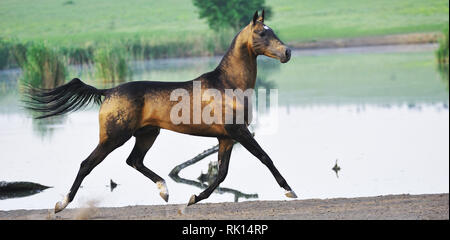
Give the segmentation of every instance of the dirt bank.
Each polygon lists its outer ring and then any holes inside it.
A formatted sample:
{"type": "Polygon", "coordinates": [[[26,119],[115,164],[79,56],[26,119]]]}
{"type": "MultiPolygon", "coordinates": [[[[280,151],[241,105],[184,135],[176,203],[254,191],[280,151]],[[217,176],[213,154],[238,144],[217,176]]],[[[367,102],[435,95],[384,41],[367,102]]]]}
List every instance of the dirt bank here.
{"type": "Polygon", "coordinates": [[[330,48],[355,47],[364,46],[370,46],[408,44],[415,44],[436,43],[442,35],[441,33],[410,33],[408,34],[400,34],[380,36],[361,37],[353,38],[334,39],[314,41],[304,42],[289,42],[288,45],[295,49],[307,49],[330,48]]]}
{"type": "Polygon", "coordinates": [[[210,203],[194,205],[186,208],[185,205],[134,206],[111,208],[96,208],[94,203],[83,209],[67,209],[55,216],[50,210],[24,210],[0,211],[0,220],[11,219],[445,219],[449,220],[449,193],[443,194],[409,195],[393,195],[373,197],[347,198],[341,198],[320,200],[318,199],[287,201],[253,201],[237,203],[210,203]]]}

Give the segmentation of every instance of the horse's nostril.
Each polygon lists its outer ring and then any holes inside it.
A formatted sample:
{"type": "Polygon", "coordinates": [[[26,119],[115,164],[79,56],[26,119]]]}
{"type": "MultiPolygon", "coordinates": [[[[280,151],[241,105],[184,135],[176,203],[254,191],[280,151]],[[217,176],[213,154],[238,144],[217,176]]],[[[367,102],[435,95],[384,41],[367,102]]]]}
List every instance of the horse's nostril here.
{"type": "Polygon", "coordinates": [[[286,49],[285,55],[287,59],[288,57],[288,60],[291,56],[291,50],[290,49],[286,49]]]}

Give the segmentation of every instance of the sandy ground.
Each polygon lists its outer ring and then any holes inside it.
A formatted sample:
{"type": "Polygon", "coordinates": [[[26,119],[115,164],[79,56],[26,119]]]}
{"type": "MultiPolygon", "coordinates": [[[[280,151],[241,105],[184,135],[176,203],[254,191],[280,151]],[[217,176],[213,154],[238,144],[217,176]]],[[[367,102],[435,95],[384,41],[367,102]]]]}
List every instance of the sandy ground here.
{"type": "Polygon", "coordinates": [[[319,199],[284,201],[252,201],[237,203],[212,203],[198,204],[187,207],[183,205],[168,205],[134,206],[111,208],[96,208],[94,202],[85,208],[77,209],[67,209],[55,215],[51,210],[24,210],[0,211],[0,220],[23,219],[128,219],[245,219],[444,219],[449,220],[449,193],[443,194],[409,195],[392,195],[372,197],[324,199],[319,199]]]}

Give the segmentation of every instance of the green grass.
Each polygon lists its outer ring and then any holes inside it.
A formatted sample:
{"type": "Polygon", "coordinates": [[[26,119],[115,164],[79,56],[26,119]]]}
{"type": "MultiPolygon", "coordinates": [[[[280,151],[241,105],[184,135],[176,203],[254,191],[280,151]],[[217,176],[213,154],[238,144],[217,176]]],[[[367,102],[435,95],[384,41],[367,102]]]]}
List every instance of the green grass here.
{"type": "Polygon", "coordinates": [[[378,0],[374,1],[366,0],[328,1],[307,0],[299,1],[293,1],[273,0],[267,2],[273,7],[274,15],[272,20],[268,24],[279,33],[282,40],[289,41],[306,41],[337,38],[345,38],[405,33],[420,32],[440,32],[449,21],[449,2],[446,0],[425,1],[421,0],[378,0]]]}
{"type": "MultiPolygon", "coordinates": [[[[73,4],[64,4],[67,0],[43,0],[39,1],[31,0],[1,0],[0,5],[0,37],[6,38],[15,37],[21,41],[45,40],[52,44],[57,44],[61,46],[85,46],[101,41],[114,41],[139,37],[159,42],[189,39],[211,33],[205,21],[198,19],[197,11],[190,0],[131,0],[127,1],[115,0],[72,0],[73,4]]],[[[399,33],[441,31],[444,25],[448,25],[449,2],[445,0],[426,1],[422,0],[350,0],[344,1],[310,0],[295,1],[281,0],[265,0],[273,9],[273,15],[272,20],[265,22],[278,32],[283,41],[301,41],[390,34],[399,33]]]]}
{"type": "Polygon", "coordinates": [[[73,0],[74,4],[64,5],[65,0],[47,0],[41,1],[27,0],[21,1],[1,0],[0,5],[0,24],[2,37],[16,37],[24,41],[42,40],[63,45],[68,44],[78,44],[83,46],[97,41],[114,40],[139,36],[145,36],[153,39],[164,40],[183,37],[190,33],[196,34],[208,31],[207,25],[197,19],[195,8],[190,1],[176,0],[159,1],[151,0],[133,0],[129,1],[111,0],[100,0],[96,1],[82,0],[73,0]]]}

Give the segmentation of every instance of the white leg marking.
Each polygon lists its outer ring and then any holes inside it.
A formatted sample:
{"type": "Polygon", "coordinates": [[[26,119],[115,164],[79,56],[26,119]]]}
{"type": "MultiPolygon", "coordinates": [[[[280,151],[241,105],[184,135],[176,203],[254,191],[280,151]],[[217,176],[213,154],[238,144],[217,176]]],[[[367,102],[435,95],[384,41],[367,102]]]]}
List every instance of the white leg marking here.
{"type": "Polygon", "coordinates": [[[286,197],[293,198],[297,198],[297,196],[294,191],[286,191],[285,194],[286,197]]]}
{"type": "Polygon", "coordinates": [[[55,208],[55,213],[57,213],[61,211],[66,208],[69,203],[69,200],[68,195],[66,195],[63,200],[56,203],[55,208]]]}
{"type": "Polygon", "coordinates": [[[169,196],[168,189],[165,182],[163,181],[158,181],[156,184],[158,188],[160,191],[160,195],[167,203],[168,201],[169,196]]]}

